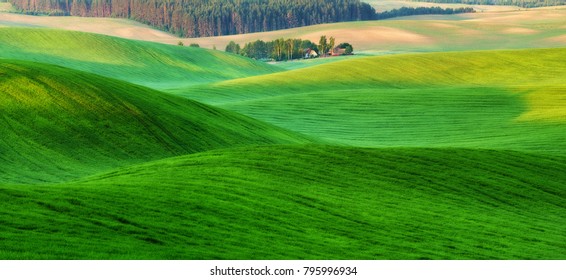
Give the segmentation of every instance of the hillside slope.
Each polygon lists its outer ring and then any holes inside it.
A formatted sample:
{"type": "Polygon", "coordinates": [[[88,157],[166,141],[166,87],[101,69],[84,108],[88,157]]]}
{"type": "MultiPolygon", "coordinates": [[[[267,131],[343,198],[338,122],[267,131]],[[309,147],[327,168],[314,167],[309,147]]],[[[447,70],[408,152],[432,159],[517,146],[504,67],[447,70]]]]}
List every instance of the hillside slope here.
{"type": "Polygon", "coordinates": [[[564,66],[566,48],[507,51],[454,52],[445,53],[398,55],[353,59],[280,73],[234,80],[172,92],[195,100],[233,110],[276,125],[337,143],[360,146],[381,147],[411,146],[416,147],[456,147],[509,149],[555,153],[565,153],[566,145],[563,140],[566,135],[566,70],[564,66]]]}
{"type": "Polygon", "coordinates": [[[0,28],[0,58],[33,61],[58,65],[97,74],[159,89],[191,85],[277,72],[282,70],[276,67],[224,52],[214,51],[199,48],[175,46],[116,38],[107,36],[78,32],[32,28],[0,28]]]}
{"type": "Polygon", "coordinates": [[[0,176],[0,182],[31,182],[52,181],[78,177],[121,165],[218,148],[251,144],[290,143],[305,142],[303,137],[240,115],[124,82],[55,66],[28,62],[0,60],[0,176]]]}
{"type": "Polygon", "coordinates": [[[566,157],[540,156],[517,152],[461,149],[368,149],[319,146],[266,146],[214,151],[168,159],[118,170],[76,182],[47,186],[0,186],[0,217],[3,221],[1,259],[329,259],[564,259],[566,255],[566,188],[566,157]]]}

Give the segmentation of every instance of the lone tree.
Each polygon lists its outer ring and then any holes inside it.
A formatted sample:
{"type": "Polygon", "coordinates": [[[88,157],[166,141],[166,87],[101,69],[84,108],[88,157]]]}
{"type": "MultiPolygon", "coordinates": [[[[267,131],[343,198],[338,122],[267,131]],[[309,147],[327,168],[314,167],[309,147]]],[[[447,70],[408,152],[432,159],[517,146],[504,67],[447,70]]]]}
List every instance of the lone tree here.
{"type": "Polygon", "coordinates": [[[320,37],[318,48],[320,52],[319,54],[323,55],[326,54],[328,44],[327,39],[325,35],[324,35],[320,37]]]}
{"type": "Polygon", "coordinates": [[[332,53],[333,55],[333,51],[335,44],[335,39],[334,37],[330,37],[329,40],[329,42],[327,46],[328,47],[328,51],[329,49],[332,53]]]}
{"type": "Polygon", "coordinates": [[[180,46],[184,46],[184,43],[182,41],[178,41],[177,45],[180,46]]]}
{"type": "Polygon", "coordinates": [[[286,43],[287,51],[287,60],[292,60],[292,58],[294,50],[294,43],[292,39],[288,39],[284,42],[286,43]]]}
{"type": "Polygon", "coordinates": [[[277,38],[274,42],[274,51],[276,55],[276,60],[279,61],[281,60],[282,54],[285,50],[285,40],[282,38],[278,39],[277,38]]]}

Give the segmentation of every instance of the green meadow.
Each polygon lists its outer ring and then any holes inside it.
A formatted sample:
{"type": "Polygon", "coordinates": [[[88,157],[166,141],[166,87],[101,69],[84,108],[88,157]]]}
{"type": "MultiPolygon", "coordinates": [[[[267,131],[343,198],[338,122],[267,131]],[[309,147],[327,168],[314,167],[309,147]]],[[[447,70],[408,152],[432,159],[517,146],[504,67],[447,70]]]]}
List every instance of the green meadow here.
{"type": "Polygon", "coordinates": [[[129,40],[93,34],[48,29],[0,27],[0,259],[470,259],[566,259],[566,48],[543,48],[355,56],[334,61],[303,61],[297,66],[270,65],[217,51],[129,40]]]}
{"type": "Polygon", "coordinates": [[[51,185],[4,185],[0,192],[2,199],[2,243],[1,258],[62,259],[518,259],[563,259],[566,252],[564,215],[566,158],[507,151],[452,149],[366,149],[312,145],[288,146],[265,146],[213,151],[152,162],[90,177],[80,181],[51,185]]]}
{"type": "Polygon", "coordinates": [[[189,48],[141,41],[129,40],[113,37],[80,32],[70,32],[53,29],[23,28],[0,28],[0,41],[1,51],[0,58],[7,58],[53,64],[130,82],[158,89],[172,88],[245,77],[276,72],[281,70],[268,64],[242,59],[238,56],[199,48],[189,48]]]}
{"type": "Polygon", "coordinates": [[[445,53],[393,55],[353,59],[269,75],[227,81],[175,92],[183,96],[241,113],[295,131],[338,144],[369,147],[454,147],[504,149],[564,154],[566,145],[563,141],[566,116],[564,94],[566,75],[563,59],[566,55],[566,49],[536,49],[534,50],[455,52],[445,53]],[[277,87],[277,92],[268,89],[277,87]]]}
{"type": "Polygon", "coordinates": [[[0,81],[2,117],[2,132],[0,168],[0,181],[17,182],[48,182],[77,177],[94,172],[128,164],[220,148],[254,144],[299,143],[308,141],[300,135],[230,112],[121,81],[51,65],[9,60],[0,60],[0,81]]]}

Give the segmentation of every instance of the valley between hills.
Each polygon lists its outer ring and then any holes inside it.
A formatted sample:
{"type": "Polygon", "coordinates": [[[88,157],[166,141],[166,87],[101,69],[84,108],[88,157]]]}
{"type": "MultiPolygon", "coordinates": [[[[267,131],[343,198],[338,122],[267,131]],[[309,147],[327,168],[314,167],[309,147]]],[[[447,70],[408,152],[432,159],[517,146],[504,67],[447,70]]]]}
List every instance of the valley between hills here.
{"type": "Polygon", "coordinates": [[[408,17],[389,20],[337,23],[260,33],[213,37],[180,39],[128,20],[66,17],[36,17],[0,12],[0,259],[370,259],[414,260],[419,259],[566,259],[566,9],[561,7],[523,10],[494,10],[472,14],[408,17]],[[354,44],[354,56],[267,63],[222,51],[228,41],[241,43],[282,37],[315,40],[324,33],[354,44]],[[201,48],[188,47],[188,43],[199,43],[201,48]]]}

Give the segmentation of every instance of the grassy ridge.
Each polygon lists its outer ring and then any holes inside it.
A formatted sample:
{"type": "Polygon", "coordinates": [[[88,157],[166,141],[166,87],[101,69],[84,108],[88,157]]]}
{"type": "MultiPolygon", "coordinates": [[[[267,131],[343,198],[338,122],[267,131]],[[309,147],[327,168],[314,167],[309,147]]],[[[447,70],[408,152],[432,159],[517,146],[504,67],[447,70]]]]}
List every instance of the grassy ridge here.
{"type": "Polygon", "coordinates": [[[566,255],[566,173],[564,95],[566,70],[563,66],[566,49],[428,54],[354,59],[303,69],[181,89],[186,86],[270,72],[276,69],[216,52],[137,42],[72,32],[31,30],[27,39],[27,29],[0,29],[0,57],[13,57],[29,61],[0,60],[0,243],[0,259],[564,259],[566,255]],[[177,93],[288,128],[282,129],[231,112],[93,73],[160,88],[181,88],[177,93]],[[383,148],[379,149],[306,145],[311,140],[295,132],[303,132],[316,141],[383,148]],[[86,72],[37,62],[60,64],[86,72]],[[186,81],[187,75],[204,76],[186,81]]]}
{"type": "Polygon", "coordinates": [[[251,144],[284,143],[305,142],[304,138],[293,133],[229,112],[139,86],[82,72],[59,67],[28,62],[0,60],[0,129],[2,136],[0,143],[0,181],[13,182],[30,182],[55,181],[66,178],[75,178],[112,167],[133,163],[219,148],[251,144]]]}
{"type": "Polygon", "coordinates": [[[199,48],[192,48],[129,40],[106,36],[77,32],[30,28],[0,28],[0,58],[4,58],[34,61],[58,65],[119,79],[159,89],[191,85],[276,72],[280,71],[277,67],[222,52],[217,52],[199,48]]]}
{"type": "Polygon", "coordinates": [[[566,55],[566,47],[556,49],[539,49],[503,51],[452,52],[427,54],[409,54],[373,57],[364,57],[320,65],[303,69],[221,82],[208,86],[203,86],[202,91],[186,92],[185,96],[215,104],[222,104],[269,97],[308,92],[366,88],[375,89],[433,88],[444,87],[484,87],[539,86],[563,84],[566,70],[563,66],[563,60],[566,55]],[[276,91],[267,90],[275,86],[279,89],[276,91]]]}
{"type": "Polygon", "coordinates": [[[537,50],[469,52],[387,56],[347,60],[288,72],[227,81],[176,93],[187,97],[242,113],[288,129],[305,133],[332,142],[357,146],[386,147],[412,146],[417,147],[457,147],[509,149],[555,153],[564,153],[566,147],[564,143],[566,119],[566,103],[564,98],[566,74],[563,62],[566,57],[566,49],[539,49],[537,50]]]}
{"type": "Polygon", "coordinates": [[[370,149],[317,146],[266,146],[215,151],[168,159],[114,171],[77,182],[48,186],[0,186],[0,194],[3,204],[0,213],[2,221],[0,258],[99,259],[344,259],[563,259],[566,255],[565,177],[566,161],[564,157],[541,156],[518,152],[457,149],[370,149]]]}

